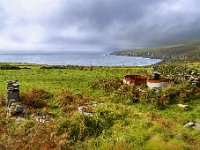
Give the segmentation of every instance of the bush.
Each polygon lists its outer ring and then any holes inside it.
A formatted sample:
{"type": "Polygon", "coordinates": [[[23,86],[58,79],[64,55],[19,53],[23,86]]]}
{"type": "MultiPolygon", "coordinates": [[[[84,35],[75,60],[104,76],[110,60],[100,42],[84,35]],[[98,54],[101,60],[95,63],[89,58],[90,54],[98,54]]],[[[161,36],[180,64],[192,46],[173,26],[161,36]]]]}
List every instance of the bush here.
{"type": "Polygon", "coordinates": [[[197,98],[197,94],[195,91],[195,86],[193,86],[189,84],[178,84],[180,85],[169,86],[158,90],[154,89],[150,89],[145,92],[147,93],[140,94],[140,98],[139,96],[140,102],[145,103],[150,103],[159,106],[165,106],[171,104],[177,103],[179,102],[184,103],[192,100],[196,98],[197,98]]]}
{"type": "Polygon", "coordinates": [[[0,98],[0,106],[5,106],[6,104],[6,98],[5,97],[1,95],[0,98]]]}
{"type": "Polygon", "coordinates": [[[35,108],[41,108],[46,106],[47,105],[47,101],[46,100],[52,97],[52,96],[53,95],[48,92],[42,89],[33,88],[32,90],[25,93],[22,93],[20,97],[21,100],[23,104],[24,104],[30,107],[35,108]]]}
{"type": "Polygon", "coordinates": [[[7,65],[4,65],[0,66],[0,69],[5,70],[17,70],[22,69],[20,67],[6,64],[7,65]]]}
{"type": "Polygon", "coordinates": [[[20,128],[25,130],[26,131],[32,129],[30,128],[34,128],[36,123],[34,122],[36,121],[31,120],[27,120],[25,121],[20,124],[20,128]]]}
{"type": "Polygon", "coordinates": [[[166,102],[167,101],[170,104],[178,102],[184,103],[192,100],[196,98],[197,98],[197,96],[195,92],[196,87],[190,84],[179,84],[181,85],[174,86],[170,86],[164,89],[163,90],[164,95],[163,96],[163,100],[164,98],[166,102]]]}
{"type": "Polygon", "coordinates": [[[68,89],[64,88],[66,89],[62,89],[58,94],[57,97],[59,104],[60,108],[61,106],[62,111],[71,113],[72,112],[75,110],[77,110],[77,106],[86,105],[84,104],[88,103],[88,99],[86,96],[86,98],[81,95],[82,94],[77,94],[68,89]]]}
{"type": "Polygon", "coordinates": [[[105,91],[106,92],[110,92],[114,90],[116,90],[122,85],[122,81],[120,79],[114,78],[108,78],[104,79],[99,79],[95,81],[92,85],[92,88],[97,89],[101,89],[105,91]]]}
{"type": "Polygon", "coordinates": [[[139,102],[139,92],[136,87],[134,87],[127,85],[122,85],[115,93],[115,94],[112,100],[113,102],[118,103],[128,104],[135,103],[139,102]]]}
{"type": "Polygon", "coordinates": [[[84,123],[84,118],[81,114],[77,112],[78,113],[74,113],[73,116],[64,120],[60,123],[58,125],[58,135],[62,135],[66,133],[67,133],[67,139],[71,142],[77,142],[75,141],[80,140],[84,138],[85,136],[85,129],[86,127],[84,123]]]}
{"type": "Polygon", "coordinates": [[[61,66],[57,65],[58,66],[43,66],[39,69],[66,69],[66,67],[65,66],[61,66]]]}
{"type": "Polygon", "coordinates": [[[75,112],[72,117],[68,118],[64,120],[60,123],[58,125],[58,135],[62,135],[67,134],[67,139],[73,144],[74,142],[81,141],[89,137],[98,137],[104,131],[112,126],[115,120],[120,120],[124,118],[125,116],[129,114],[129,112],[125,110],[125,106],[121,105],[109,104],[107,105],[103,105],[98,108],[97,107],[96,113],[95,115],[90,117],[81,115],[79,112],[75,112]]]}
{"type": "Polygon", "coordinates": [[[167,64],[167,65],[165,64],[163,65],[158,65],[154,66],[154,69],[159,72],[163,75],[175,75],[175,76],[179,74],[183,74],[187,72],[188,72],[189,68],[185,66],[176,64],[170,64],[172,65],[167,64]]]}
{"type": "Polygon", "coordinates": [[[71,90],[67,89],[63,89],[58,93],[58,97],[60,105],[60,106],[64,106],[68,105],[72,103],[76,100],[76,96],[71,90]]]}
{"type": "Polygon", "coordinates": [[[199,95],[200,88],[197,87],[187,83],[182,83],[182,84],[170,86],[164,88],[158,89],[146,89],[144,92],[140,91],[135,87],[133,87],[125,85],[121,86],[115,93],[115,94],[112,99],[113,102],[127,104],[136,103],[138,102],[146,104],[151,104],[161,107],[176,103],[183,103],[188,102],[195,99],[199,97],[200,93],[199,95]]]}
{"type": "Polygon", "coordinates": [[[71,65],[65,65],[67,66],[63,65],[54,65],[50,66],[43,66],[39,68],[42,69],[70,69],[85,70],[91,70],[89,71],[93,70],[94,67],[92,66],[85,66],[71,65]]]}

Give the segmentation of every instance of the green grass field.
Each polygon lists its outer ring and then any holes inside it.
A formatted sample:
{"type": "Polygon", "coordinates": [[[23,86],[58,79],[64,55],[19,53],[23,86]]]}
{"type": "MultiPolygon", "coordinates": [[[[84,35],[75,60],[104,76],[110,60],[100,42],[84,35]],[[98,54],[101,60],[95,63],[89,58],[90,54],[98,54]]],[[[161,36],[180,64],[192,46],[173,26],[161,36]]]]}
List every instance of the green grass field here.
{"type": "MultiPolygon", "coordinates": [[[[200,149],[200,131],[191,128],[183,127],[187,122],[192,121],[200,123],[200,97],[190,100],[184,103],[190,105],[189,109],[179,108],[176,103],[161,107],[150,103],[130,103],[126,97],[122,97],[121,101],[115,101],[117,90],[105,87],[106,90],[100,87],[94,88],[94,84],[101,79],[116,79],[120,81],[127,74],[151,73],[151,67],[86,67],[70,69],[40,69],[41,65],[32,65],[14,64],[22,69],[18,70],[0,70],[0,92],[4,97],[6,93],[6,80],[20,80],[20,85],[21,93],[25,93],[33,88],[43,89],[53,94],[53,98],[47,99],[47,106],[35,109],[35,111],[49,116],[52,122],[48,124],[37,124],[35,120],[30,119],[17,125],[14,119],[5,117],[5,111],[2,105],[0,111],[0,149],[88,149],[115,149],[119,150],[134,149],[164,149],[168,150],[175,149],[200,149]],[[72,91],[71,95],[67,93],[73,99],[81,96],[83,100],[87,99],[89,103],[96,102],[102,103],[94,109],[95,114],[91,117],[85,117],[77,111],[77,104],[72,102],[65,105],[60,103],[60,99],[65,98],[65,93],[61,93],[63,88],[68,89],[72,91]]],[[[195,63],[187,66],[199,69],[199,65],[195,63]]]]}
{"type": "Polygon", "coordinates": [[[19,80],[21,84],[21,90],[24,91],[28,90],[34,87],[42,88],[51,92],[56,92],[62,88],[70,88],[71,90],[83,93],[91,92],[91,90],[90,86],[96,79],[117,77],[122,79],[124,75],[129,74],[135,74],[145,72],[145,71],[150,72],[151,68],[149,67],[128,67],[124,68],[118,67],[119,68],[111,67],[113,68],[107,67],[86,67],[81,70],[82,69],[40,69],[41,66],[27,65],[17,65],[23,68],[27,67],[32,69],[10,70],[0,70],[0,93],[5,93],[5,89],[7,79],[8,80],[19,80]]]}

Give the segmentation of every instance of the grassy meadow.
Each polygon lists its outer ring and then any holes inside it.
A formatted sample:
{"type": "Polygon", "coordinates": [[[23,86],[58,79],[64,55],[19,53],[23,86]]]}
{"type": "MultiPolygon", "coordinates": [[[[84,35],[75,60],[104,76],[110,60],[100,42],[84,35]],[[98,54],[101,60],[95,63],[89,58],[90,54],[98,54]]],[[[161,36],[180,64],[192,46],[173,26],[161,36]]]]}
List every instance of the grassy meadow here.
{"type": "MultiPolygon", "coordinates": [[[[151,74],[152,70],[151,66],[143,67],[87,67],[69,66],[64,69],[58,68],[43,67],[39,65],[15,64],[11,64],[20,68],[15,70],[0,69],[0,94],[2,95],[0,100],[1,104],[0,111],[0,149],[68,149],[98,149],[103,150],[114,149],[118,150],[137,149],[164,149],[168,150],[175,149],[189,149],[193,150],[200,149],[200,131],[189,127],[183,127],[186,123],[191,121],[200,123],[200,90],[186,83],[182,83],[172,86],[166,88],[156,95],[151,90],[147,90],[149,95],[143,95],[141,100],[135,102],[135,91],[134,87],[126,86],[122,84],[123,77],[128,74],[135,74],[146,73],[151,74]],[[27,105],[27,113],[32,114],[38,113],[48,117],[50,121],[47,123],[37,123],[34,119],[30,117],[26,120],[18,123],[15,118],[10,118],[6,117],[4,108],[5,104],[4,102],[6,93],[6,80],[19,80],[22,100],[23,104],[27,105]],[[77,109],[80,105],[91,105],[92,116],[83,116],[77,109]],[[177,103],[189,104],[189,108],[181,108],[177,106],[177,103]],[[181,96],[186,88],[186,96],[180,97],[181,96]],[[165,101],[159,102],[162,97],[165,101]],[[98,106],[93,106],[94,101],[98,106]],[[167,96],[163,98],[164,93],[167,96]],[[41,107],[36,104],[42,104],[41,107]]],[[[188,68],[193,68],[199,70],[199,63],[188,64],[188,68]]]]}
{"type": "Polygon", "coordinates": [[[35,65],[25,65],[15,64],[21,68],[22,69],[16,70],[0,70],[0,81],[1,83],[0,88],[0,92],[1,94],[5,94],[6,86],[6,81],[9,80],[19,80],[21,85],[20,87],[22,92],[30,89],[34,87],[36,87],[41,88],[53,93],[57,92],[61,89],[64,88],[68,88],[74,91],[74,92],[78,92],[87,94],[93,94],[95,93],[91,87],[91,85],[96,79],[107,78],[113,78],[111,77],[122,79],[124,75],[129,74],[135,74],[147,72],[151,73],[151,68],[149,67],[114,67],[77,67],[66,69],[41,69],[40,70],[41,66],[35,65]]]}

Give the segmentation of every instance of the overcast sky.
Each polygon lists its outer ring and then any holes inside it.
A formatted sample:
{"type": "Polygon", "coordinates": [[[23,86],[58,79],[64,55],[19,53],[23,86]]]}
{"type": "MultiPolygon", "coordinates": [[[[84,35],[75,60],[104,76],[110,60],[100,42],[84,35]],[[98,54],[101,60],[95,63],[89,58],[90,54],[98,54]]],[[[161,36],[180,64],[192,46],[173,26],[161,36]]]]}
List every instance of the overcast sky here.
{"type": "Polygon", "coordinates": [[[22,50],[26,51],[35,50],[46,50],[85,51],[98,51],[126,49],[130,48],[149,47],[179,43],[186,41],[196,40],[200,39],[200,4],[199,0],[0,0],[0,50],[5,51],[17,51],[22,50]]]}

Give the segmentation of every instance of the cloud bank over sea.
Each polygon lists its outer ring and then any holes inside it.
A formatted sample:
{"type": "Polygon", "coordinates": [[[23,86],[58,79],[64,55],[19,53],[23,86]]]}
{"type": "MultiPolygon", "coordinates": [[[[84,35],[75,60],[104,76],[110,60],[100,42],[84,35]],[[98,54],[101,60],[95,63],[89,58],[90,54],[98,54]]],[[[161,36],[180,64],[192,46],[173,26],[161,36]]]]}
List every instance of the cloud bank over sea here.
{"type": "Polygon", "coordinates": [[[200,4],[198,0],[192,0],[188,1],[182,0],[152,0],[154,1],[141,0],[71,0],[0,0],[0,50],[3,51],[29,51],[33,50],[42,51],[48,50],[49,51],[99,51],[135,48],[152,47],[177,43],[200,39],[200,4]]]}

